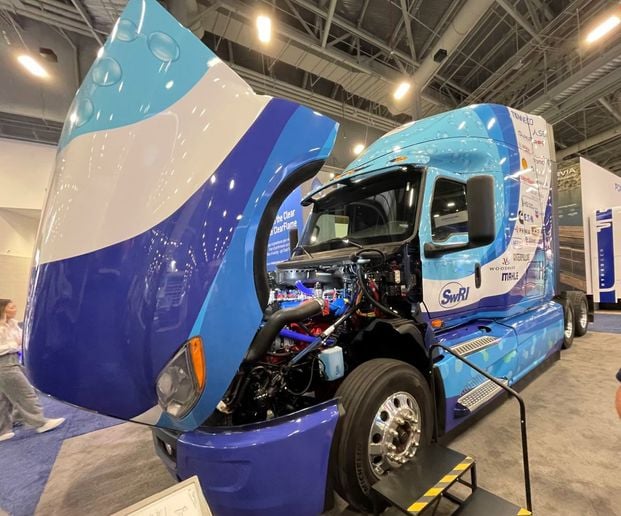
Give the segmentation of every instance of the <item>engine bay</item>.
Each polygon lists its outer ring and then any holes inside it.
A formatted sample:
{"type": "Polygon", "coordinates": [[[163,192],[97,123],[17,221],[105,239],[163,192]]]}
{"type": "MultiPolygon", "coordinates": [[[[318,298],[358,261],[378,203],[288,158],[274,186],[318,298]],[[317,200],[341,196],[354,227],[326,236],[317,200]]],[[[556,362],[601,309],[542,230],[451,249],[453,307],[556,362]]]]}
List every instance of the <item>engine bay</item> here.
{"type": "Polygon", "coordinates": [[[372,347],[378,345],[377,335],[382,323],[391,328],[400,325],[417,323],[421,295],[416,253],[409,253],[408,244],[389,255],[376,248],[362,248],[338,261],[323,265],[305,265],[305,259],[286,262],[270,275],[270,297],[263,324],[252,343],[238,373],[208,424],[237,425],[263,421],[288,414],[334,397],[343,378],[357,365],[367,359],[372,347]]]}

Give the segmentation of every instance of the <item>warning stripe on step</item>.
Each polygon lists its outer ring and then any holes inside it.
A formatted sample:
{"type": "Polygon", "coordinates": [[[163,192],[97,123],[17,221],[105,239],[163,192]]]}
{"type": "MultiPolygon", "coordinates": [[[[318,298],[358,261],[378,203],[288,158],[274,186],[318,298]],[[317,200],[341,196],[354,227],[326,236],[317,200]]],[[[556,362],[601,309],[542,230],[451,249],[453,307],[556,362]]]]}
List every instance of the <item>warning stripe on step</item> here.
{"type": "Polygon", "coordinates": [[[463,461],[459,463],[434,486],[426,491],[424,495],[408,507],[408,512],[412,514],[418,514],[426,508],[428,504],[433,501],[448,488],[451,484],[474,464],[474,459],[468,456],[463,461]]]}

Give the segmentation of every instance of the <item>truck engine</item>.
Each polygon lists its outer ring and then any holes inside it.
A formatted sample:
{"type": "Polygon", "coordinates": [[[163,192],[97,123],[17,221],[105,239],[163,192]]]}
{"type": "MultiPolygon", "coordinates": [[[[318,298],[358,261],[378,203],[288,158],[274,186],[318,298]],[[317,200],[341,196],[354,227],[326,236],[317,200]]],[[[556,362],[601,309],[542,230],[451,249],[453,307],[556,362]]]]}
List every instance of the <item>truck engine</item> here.
{"type": "MultiPolygon", "coordinates": [[[[394,321],[413,322],[420,297],[416,275],[409,270],[410,259],[404,261],[402,252],[388,256],[381,249],[357,247],[356,252],[334,264],[302,267],[303,261],[296,266],[295,258],[278,266],[278,270],[270,275],[271,284],[270,303],[265,313],[264,324],[257,334],[237,375],[218,408],[223,424],[237,425],[272,419],[333,398],[342,378],[364,359],[362,355],[366,352],[365,333],[381,322],[394,321]]],[[[344,240],[343,244],[351,246],[352,242],[344,240]]],[[[305,250],[299,246],[293,253],[305,250]]]]}

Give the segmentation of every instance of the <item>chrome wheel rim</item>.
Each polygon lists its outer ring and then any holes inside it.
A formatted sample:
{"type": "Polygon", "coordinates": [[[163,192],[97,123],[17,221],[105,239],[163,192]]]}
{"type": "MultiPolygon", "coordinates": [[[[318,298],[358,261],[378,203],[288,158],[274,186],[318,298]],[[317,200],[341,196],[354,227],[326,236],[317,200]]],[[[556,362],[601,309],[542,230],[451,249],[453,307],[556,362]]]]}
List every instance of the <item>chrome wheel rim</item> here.
{"type": "Polygon", "coordinates": [[[566,339],[570,339],[572,337],[573,333],[573,315],[571,310],[570,308],[567,312],[567,318],[565,322],[565,329],[564,334],[566,339]]]}
{"type": "Polygon", "coordinates": [[[368,456],[371,469],[378,478],[389,470],[397,468],[414,457],[420,443],[422,425],[420,408],[415,398],[409,393],[400,391],[389,396],[380,406],[375,416],[369,433],[368,446],[368,456]]]}
{"type": "Polygon", "coordinates": [[[581,303],[581,309],[580,316],[579,320],[581,329],[582,328],[586,328],[586,327],[588,323],[588,309],[586,308],[584,303],[581,303]]]}

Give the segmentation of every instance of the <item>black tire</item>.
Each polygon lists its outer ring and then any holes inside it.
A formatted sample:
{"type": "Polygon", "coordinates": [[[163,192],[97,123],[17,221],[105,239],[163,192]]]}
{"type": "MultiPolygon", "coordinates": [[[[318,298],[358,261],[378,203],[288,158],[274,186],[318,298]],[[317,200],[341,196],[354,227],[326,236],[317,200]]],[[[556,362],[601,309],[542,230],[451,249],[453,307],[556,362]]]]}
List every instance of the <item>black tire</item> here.
{"type": "Polygon", "coordinates": [[[571,302],[567,299],[563,299],[564,325],[563,345],[562,346],[563,349],[568,349],[572,346],[575,334],[575,320],[573,308],[571,302]]]}
{"type": "Polygon", "coordinates": [[[570,291],[566,293],[572,306],[574,313],[575,336],[580,337],[586,334],[588,330],[588,303],[585,293],[578,291],[570,291]]]}
{"type": "Polygon", "coordinates": [[[345,414],[339,422],[333,442],[333,476],[336,492],[359,511],[371,511],[372,507],[368,495],[371,487],[378,479],[371,467],[369,455],[369,438],[373,422],[382,404],[394,394],[402,392],[410,394],[416,401],[420,410],[421,419],[419,448],[430,443],[432,432],[432,407],[431,394],[425,378],[418,370],[407,363],[392,359],[373,359],[362,364],[349,374],[338,389],[337,394],[345,410],[345,414]]]}

